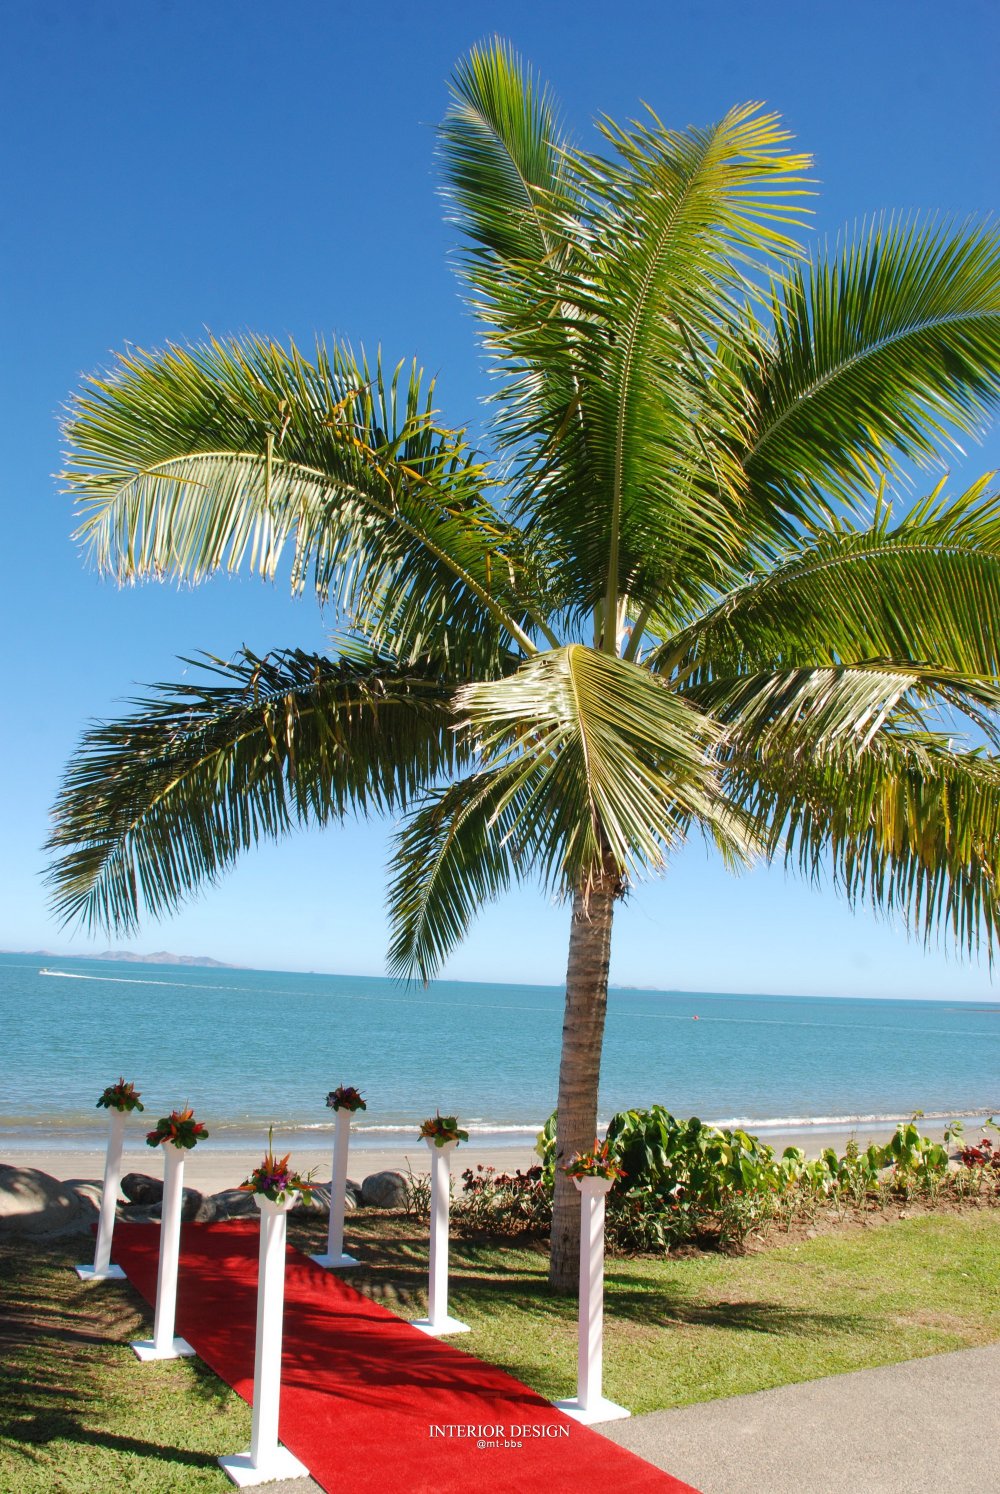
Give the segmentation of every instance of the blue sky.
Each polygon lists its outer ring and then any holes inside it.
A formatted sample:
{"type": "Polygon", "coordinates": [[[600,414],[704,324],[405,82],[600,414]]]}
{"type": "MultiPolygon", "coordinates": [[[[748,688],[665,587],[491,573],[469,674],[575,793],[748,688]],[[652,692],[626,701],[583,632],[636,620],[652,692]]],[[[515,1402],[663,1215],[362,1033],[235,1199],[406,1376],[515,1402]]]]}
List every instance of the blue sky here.
{"type": "MultiPolygon", "coordinates": [[[[389,361],[414,355],[439,377],[439,398],[451,424],[476,419],[483,390],[471,330],[447,256],[454,243],[436,196],[433,125],[442,117],[451,67],[473,42],[498,30],[534,62],[562,100],[565,121],[583,142],[597,113],[628,119],[647,101],[668,124],[708,123],[737,101],[766,99],[816,158],[815,234],[828,237],[882,209],[985,217],[997,203],[995,73],[1000,16],[992,0],[748,4],[526,3],[347,6],[324,3],[39,1],[6,8],[2,89],[11,121],[2,236],[4,465],[3,634],[12,644],[0,758],[4,855],[0,859],[0,947],[99,952],[109,943],[56,929],[40,883],[47,816],[62,767],[86,719],[106,715],[141,682],[178,678],[177,655],[324,643],[324,624],[313,603],[246,580],[224,579],[192,592],[153,585],[119,592],[87,571],[72,543],[70,509],[51,474],[61,465],[57,415],[73,387],[128,342],[147,347],[251,330],[309,345],[316,332],[383,349],[389,361]]],[[[665,880],[637,889],[618,918],[611,974],[621,983],[680,989],[965,997],[990,995],[988,970],[910,945],[903,932],[773,869],[731,879],[698,842],[677,857],[665,880]]],[[[354,824],[263,849],[174,919],[147,926],[132,947],[209,954],[246,965],[381,974],[385,947],[384,873],[389,826],[354,824]]],[[[487,912],[446,970],[455,978],[561,982],[568,914],[528,887],[487,912]]],[[[951,465],[956,485],[1000,464],[996,433],[951,465]]]]}

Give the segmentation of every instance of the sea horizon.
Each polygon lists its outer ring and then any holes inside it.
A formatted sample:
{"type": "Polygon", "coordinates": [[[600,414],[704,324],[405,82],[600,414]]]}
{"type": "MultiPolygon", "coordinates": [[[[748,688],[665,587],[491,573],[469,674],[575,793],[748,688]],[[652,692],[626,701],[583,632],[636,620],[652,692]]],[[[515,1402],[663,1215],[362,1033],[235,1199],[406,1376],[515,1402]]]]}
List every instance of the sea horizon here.
{"type": "MultiPolygon", "coordinates": [[[[394,985],[406,984],[369,972],[350,972],[276,966],[250,966],[203,956],[193,957],[171,953],[161,960],[157,955],[118,951],[86,955],[63,953],[42,949],[28,950],[0,948],[0,959],[54,960],[58,962],[124,966],[142,966],[175,971],[198,970],[219,974],[250,974],[300,976],[378,982],[387,980],[394,985]]],[[[662,987],[649,983],[634,983],[609,980],[608,991],[655,995],[724,997],[728,999],[826,1001],[858,1000],[862,1001],[949,1004],[982,1008],[1000,1013],[1000,994],[984,996],[881,993],[877,994],[796,992],[761,990],[717,992],[707,987],[662,987]]],[[[512,989],[543,990],[565,992],[565,982],[512,981],[502,983],[512,989]]],[[[493,986],[498,983],[482,977],[464,976],[453,981],[430,980],[429,987],[442,983],[468,986],[493,986]]]]}

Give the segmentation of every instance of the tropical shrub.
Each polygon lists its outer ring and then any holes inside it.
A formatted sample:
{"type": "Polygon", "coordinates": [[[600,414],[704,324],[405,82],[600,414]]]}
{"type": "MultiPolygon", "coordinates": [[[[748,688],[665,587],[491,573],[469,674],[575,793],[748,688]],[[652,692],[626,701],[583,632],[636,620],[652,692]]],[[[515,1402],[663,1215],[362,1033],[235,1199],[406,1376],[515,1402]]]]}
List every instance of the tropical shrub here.
{"type": "Polygon", "coordinates": [[[490,1165],[478,1164],[475,1169],[469,1168],[462,1173],[463,1192],[454,1204],[453,1215],[455,1219],[475,1228],[487,1228],[509,1233],[545,1229],[550,1225],[552,1208],[552,1180],[540,1165],[510,1173],[499,1171],[490,1165]]]}
{"type": "Polygon", "coordinates": [[[987,1138],[983,1138],[978,1145],[970,1145],[962,1149],[959,1153],[959,1159],[966,1168],[989,1168],[1000,1170],[1000,1148],[994,1148],[993,1143],[987,1138]]]}
{"type": "MultiPolygon", "coordinates": [[[[788,1146],[777,1159],[772,1148],[750,1132],[713,1127],[696,1117],[679,1120],[660,1105],[644,1110],[626,1110],[613,1116],[606,1131],[607,1154],[624,1172],[607,1195],[607,1238],[612,1247],[642,1251],[667,1249],[689,1240],[713,1240],[727,1248],[743,1248],[750,1238],[764,1234],[775,1221],[788,1229],[796,1218],[813,1216],[821,1207],[842,1213],[881,1206],[895,1197],[905,1201],[919,1195],[933,1200],[945,1188],[956,1198],[1000,1198],[1000,1148],[987,1139],[959,1151],[966,1176],[950,1173],[947,1149],[919,1132],[919,1112],[898,1126],[887,1144],[861,1147],[852,1137],[842,1153],[827,1147],[818,1158],[807,1159],[801,1148],[788,1146]]],[[[555,1169],[556,1118],[553,1114],[538,1136],[541,1191],[550,1192],[555,1169]]],[[[962,1133],[957,1123],[946,1133],[953,1138],[962,1133]]]]}
{"type": "Polygon", "coordinates": [[[892,1167],[890,1186],[907,1197],[919,1189],[932,1193],[936,1191],[948,1168],[948,1155],[945,1147],[921,1135],[915,1119],[908,1122],[901,1122],[882,1153],[883,1164],[892,1167]]]}
{"type": "Polygon", "coordinates": [[[853,1138],[847,1143],[843,1157],[831,1148],[824,1149],[819,1162],[826,1168],[830,1178],[830,1187],[827,1191],[840,1195],[856,1207],[861,1209],[869,1197],[876,1197],[880,1194],[882,1169],[885,1165],[886,1149],[873,1144],[862,1150],[853,1138]]]}

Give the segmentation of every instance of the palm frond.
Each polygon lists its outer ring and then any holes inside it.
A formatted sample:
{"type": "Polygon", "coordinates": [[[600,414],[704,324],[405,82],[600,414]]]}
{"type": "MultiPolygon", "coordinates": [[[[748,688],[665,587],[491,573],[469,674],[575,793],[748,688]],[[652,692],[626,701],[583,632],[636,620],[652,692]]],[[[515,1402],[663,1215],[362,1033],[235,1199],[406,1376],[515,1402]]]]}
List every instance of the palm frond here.
{"type": "Polygon", "coordinates": [[[1000,396],[1000,232],[996,229],[951,229],[900,221],[871,225],[865,236],[830,259],[817,255],[809,266],[792,268],[774,292],[774,345],[768,353],[758,346],[745,361],[741,376],[753,408],[754,433],[743,458],[751,484],[781,499],[799,490],[851,500],[859,486],[873,493],[879,477],[899,459],[930,461],[956,432],[975,433],[1000,396]]]}
{"type": "Polygon", "coordinates": [[[495,276],[503,265],[516,275],[519,266],[537,265],[551,254],[563,237],[558,216],[567,209],[567,160],[551,93],[505,41],[498,39],[473,48],[456,70],[451,87],[452,101],[439,133],[450,220],[460,228],[470,244],[469,278],[479,285],[484,261],[489,263],[495,276]]]}
{"type": "Polygon", "coordinates": [[[943,497],[944,481],[894,524],[891,507],[880,498],[871,523],[861,529],[843,520],[806,533],[771,571],[743,582],[701,617],[653,651],[645,662],[691,689],[715,677],[767,669],[840,666],[882,660],[906,661],[988,679],[1000,678],[1000,639],[993,621],[1000,616],[1000,496],[988,490],[993,474],[988,474],[958,496],[943,497]]]}
{"type": "Polygon", "coordinates": [[[991,957],[1000,925],[1000,884],[997,859],[1000,842],[1000,762],[981,752],[955,752],[944,737],[898,730],[893,724],[873,738],[867,750],[846,762],[838,752],[790,756],[762,749],[735,758],[726,779],[735,799],[760,828],[770,850],[818,881],[829,872],[853,905],[866,904],[884,914],[902,916],[910,930],[927,941],[947,939],[969,954],[985,946],[991,957]]]}
{"type": "MultiPolygon", "coordinates": [[[[523,543],[484,495],[487,473],[460,433],[440,427],[433,404],[433,383],[425,389],[415,367],[405,380],[399,367],[389,381],[341,347],[318,350],[314,363],[273,343],[250,339],[153,354],[124,354],[110,378],[92,380],[77,400],[67,425],[72,461],[65,475],[84,518],[78,534],[101,568],[124,580],[168,575],[196,583],[217,570],[242,567],[271,578],[290,548],[292,588],[301,590],[309,576],[321,601],[332,595],[351,623],[381,646],[391,627],[403,652],[409,645],[399,637],[404,619],[423,618],[424,630],[445,615],[464,627],[500,630],[530,652],[524,604],[533,573],[522,565],[523,543]]],[[[413,635],[414,649],[428,641],[413,635]]]]}
{"type": "Polygon", "coordinates": [[[504,788],[501,774],[481,771],[433,793],[407,820],[395,841],[388,901],[393,925],[387,965],[392,975],[429,981],[466,934],[479,908],[501,895],[517,872],[509,840],[514,821],[510,805],[500,809],[504,788]]]}
{"type": "Polygon", "coordinates": [[[721,728],[725,750],[739,754],[746,745],[792,757],[840,750],[846,760],[865,751],[877,733],[891,721],[903,717],[924,728],[936,710],[960,712],[987,736],[997,736],[996,716],[1000,705],[1000,690],[995,681],[966,676],[935,666],[885,660],[836,667],[764,670],[731,678],[721,676],[683,692],[683,696],[709,715],[721,728]]]}
{"type": "Polygon", "coordinates": [[[585,884],[598,868],[613,866],[622,878],[635,878],[662,864],[668,849],[683,838],[692,815],[712,823],[738,847],[739,830],[718,793],[712,758],[715,731],[707,719],[637,666],[587,648],[571,646],[532,658],[506,680],[463,686],[455,696],[455,708],[476,744],[481,761],[503,788],[494,813],[515,810],[510,835],[524,864],[534,866],[548,883],[564,890],[585,884]]]}
{"type": "Polygon", "coordinates": [[[62,782],[48,848],[55,856],[49,876],[54,907],[64,920],[81,919],[88,927],[127,932],[136,929],[142,909],[155,916],[174,909],[199,886],[215,881],[246,850],[309,820],[323,825],[349,813],[404,807],[419,791],[463,762],[465,753],[454,732],[447,662],[439,658],[402,663],[361,654],[336,661],[290,649],[259,658],[246,650],[231,661],[204,660],[208,679],[179,685],[162,684],[133,702],[134,713],[116,721],[94,723],[85,734],[62,782]]]}
{"type": "Polygon", "coordinates": [[[602,604],[611,619],[624,595],[644,602],[698,568],[712,576],[742,546],[744,473],[737,455],[749,438],[742,395],[734,381],[718,377],[713,348],[739,317],[736,294],[745,288],[748,259],[784,260],[795,248],[784,228],[798,217],[796,202],[807,158],[784,149],[788,137],[775,118],[749,106],[732,112],[712,129],[669,132],[657,120],[625,130],[606,123],[605,134],[619,152],[615,163],[575,156],[586,195],[587,217],[565,262],[525,274],[529,304],[517,337],[501,350],[500,371],[505,377],[496,432],[506,448],[519,451],[521,464],[513,493],[513,510],[529,527],[555,535],[574,566],[579,607],[602,604]]]}

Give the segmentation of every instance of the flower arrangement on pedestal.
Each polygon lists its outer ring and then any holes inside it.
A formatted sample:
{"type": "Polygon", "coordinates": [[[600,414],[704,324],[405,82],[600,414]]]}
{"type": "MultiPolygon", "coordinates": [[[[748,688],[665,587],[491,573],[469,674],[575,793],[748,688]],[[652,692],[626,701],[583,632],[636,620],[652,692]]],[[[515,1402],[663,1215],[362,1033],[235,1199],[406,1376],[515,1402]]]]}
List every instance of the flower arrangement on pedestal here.
{"type": "Polygon", "coordinates": [[[158,1120],[154,1129],[147,1133],[146,1142],[151,1147],[170,1144],[181,1150],[193,1149],[200,1140],[207,1139],[209,1134],[204,1124],[194,1119],[193,1109],[188,1107],[181,1111],[176,1110],[158,1120]]]}
{"type": "Polygon", "coordinates": [[[613,1182],[627,1175],[612,1155],[607,1141],[602,1143],[596,1137],[591,1151],[577,1153],[561,1168],[570,1178],[579,1179],[589,1177],[605,1179],[613,1182]]]}
{"type": "Polygon", "coordinates": [[[303,1176],[289,1167],[290,1153],[279,1159],[273,1154],[273,1128],[269,1129],[268,1148],[261,1162],[239,1186],[243,1190],[262,1196],[274,1203],[285,1204],[295,1195],[299,1195],[306,1204],[312,1203],[312,1172],[303,1176]]]}
{"type": "Polygon", "coordinates": [[[365,1101],[360,1093],[355,1087],[342,1085],[328,1093],[326,1100],[327,1107],[335,1111],[343,1110],[351,1113],[366,1110],[367,1106],[365,1101]]]}
{"type": "Polygon", "coordinates": [[[134,1083],[127,1083],[122,1076],[116,1083],[107,1087],[96,1102],[96,1107],[126,1113],[135,1110],[142,1112],[145,1108],[140,1100],[140,1093],[136,1091],[134,1083]]]}
{"type": "Polygon", "coordinates": [[[449,1142],[469,1141],[469,1132],[459,1127],[457,1117],[452,1116],[442,1117],[439,1112],[434,1117],[426,1119],[422,1122],[419,1134],[421,1139],[432,1140],[438,1148],[449,1142]]]}

